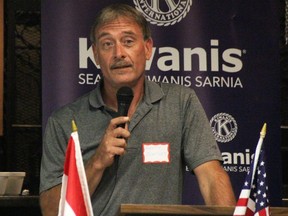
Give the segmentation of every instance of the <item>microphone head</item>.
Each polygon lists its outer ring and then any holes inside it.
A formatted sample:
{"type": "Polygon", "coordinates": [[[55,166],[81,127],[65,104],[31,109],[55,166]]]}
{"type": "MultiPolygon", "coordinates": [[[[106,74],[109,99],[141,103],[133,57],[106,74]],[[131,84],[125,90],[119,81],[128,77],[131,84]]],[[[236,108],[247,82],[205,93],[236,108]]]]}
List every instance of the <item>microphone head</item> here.
{"type": "Polygon", "coordinates": [[[121,101],[121,102],[126,104],[130,104],[132,100],[134,95],[133,96],[133,92],[131,88],[126,86],[122,87],[118,90],[116,95],[117,97],[118,102],[121,101]]]}
{"type": "Polygon", "coordinates": [[[117,95],[118,108],[118,112],[119,116],[127,116],[128,111],[133,98],[134,97],[132,89],[130,87],[124,86],[125,87],[121,87],[117,92],[116,97],[117,95]]]}

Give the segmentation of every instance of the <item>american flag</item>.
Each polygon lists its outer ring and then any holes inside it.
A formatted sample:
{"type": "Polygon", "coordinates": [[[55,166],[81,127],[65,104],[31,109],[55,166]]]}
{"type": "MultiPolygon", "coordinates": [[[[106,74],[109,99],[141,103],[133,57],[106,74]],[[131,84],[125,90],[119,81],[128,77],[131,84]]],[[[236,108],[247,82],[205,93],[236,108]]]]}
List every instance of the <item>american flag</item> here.
{"type": "Polygon", "coordinates": [[[234,212],[234,216],[266,216],[271,215],[270,212],[268,192],[267,177],[265,166],[265,153],[263,149],[261,149],[259,155],[258,159],[254,165],[254,161],[255,157],[253,158],[250,166],[250,170],[247,174],[241,193],[234,212]],[[255,167],[255,171],[253,170],[255,167]]]}

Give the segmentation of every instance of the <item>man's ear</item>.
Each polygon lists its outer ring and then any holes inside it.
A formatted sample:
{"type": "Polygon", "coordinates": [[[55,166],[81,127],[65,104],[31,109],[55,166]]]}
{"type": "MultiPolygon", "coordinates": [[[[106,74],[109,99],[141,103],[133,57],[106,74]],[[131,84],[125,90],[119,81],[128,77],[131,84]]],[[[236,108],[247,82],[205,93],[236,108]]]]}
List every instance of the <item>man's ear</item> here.
{"type": "Polygon", "coordinates": [[[99,61],[98,56],[97,48],[94,42],[92,45],[92,47],[94,59],[97,65],[99,65],[99,61]]]}
{"type": "Polygon", "coordinates": [[[146,60],[149,60],[151,58],[153,45],[153,41],[151,37],[149,38],[145,41],[145,50],[146,60]]]}

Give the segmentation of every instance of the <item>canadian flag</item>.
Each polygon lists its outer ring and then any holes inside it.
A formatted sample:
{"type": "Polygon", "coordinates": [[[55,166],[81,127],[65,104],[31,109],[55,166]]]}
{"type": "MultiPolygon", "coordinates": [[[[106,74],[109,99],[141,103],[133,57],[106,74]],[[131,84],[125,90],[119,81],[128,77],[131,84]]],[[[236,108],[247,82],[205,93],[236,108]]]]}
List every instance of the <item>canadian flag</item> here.
{"type": "Polygon", "coordinates": [[[91,202],[87,181],[84,167],[82,157],[78,135],[77,128],[74,121],[72,121],[72,133],[67,147],[64,167],[64,171],[62,179],[61,197],[60,199],[58,216],[93,216],[93,212],[91,202]]]}

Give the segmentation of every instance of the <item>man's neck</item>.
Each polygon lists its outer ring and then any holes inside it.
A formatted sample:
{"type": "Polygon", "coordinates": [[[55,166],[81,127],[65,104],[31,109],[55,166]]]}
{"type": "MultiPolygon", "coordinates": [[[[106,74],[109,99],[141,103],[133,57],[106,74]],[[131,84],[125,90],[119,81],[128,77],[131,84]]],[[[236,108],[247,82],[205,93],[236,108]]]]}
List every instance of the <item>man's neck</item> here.
{"type": "MultiPolygon", "coordinates": [[[[118,89],[112,88],[106,88],[108,87],[104,85],[102,91],[102,96],[103,100],[106,105],[106,106],[115,111],[119,110],[118,109],[117,96],[116,96],[118,89]]],[[[134,113],[135,112],[138,105],[141,101],[143,97],[144,93],[144,81],[140,86],[140,83],[132,87],[133,92],[134,96],[132,101],[128,112],[128,116],[131,117],[134,113]]]]}

